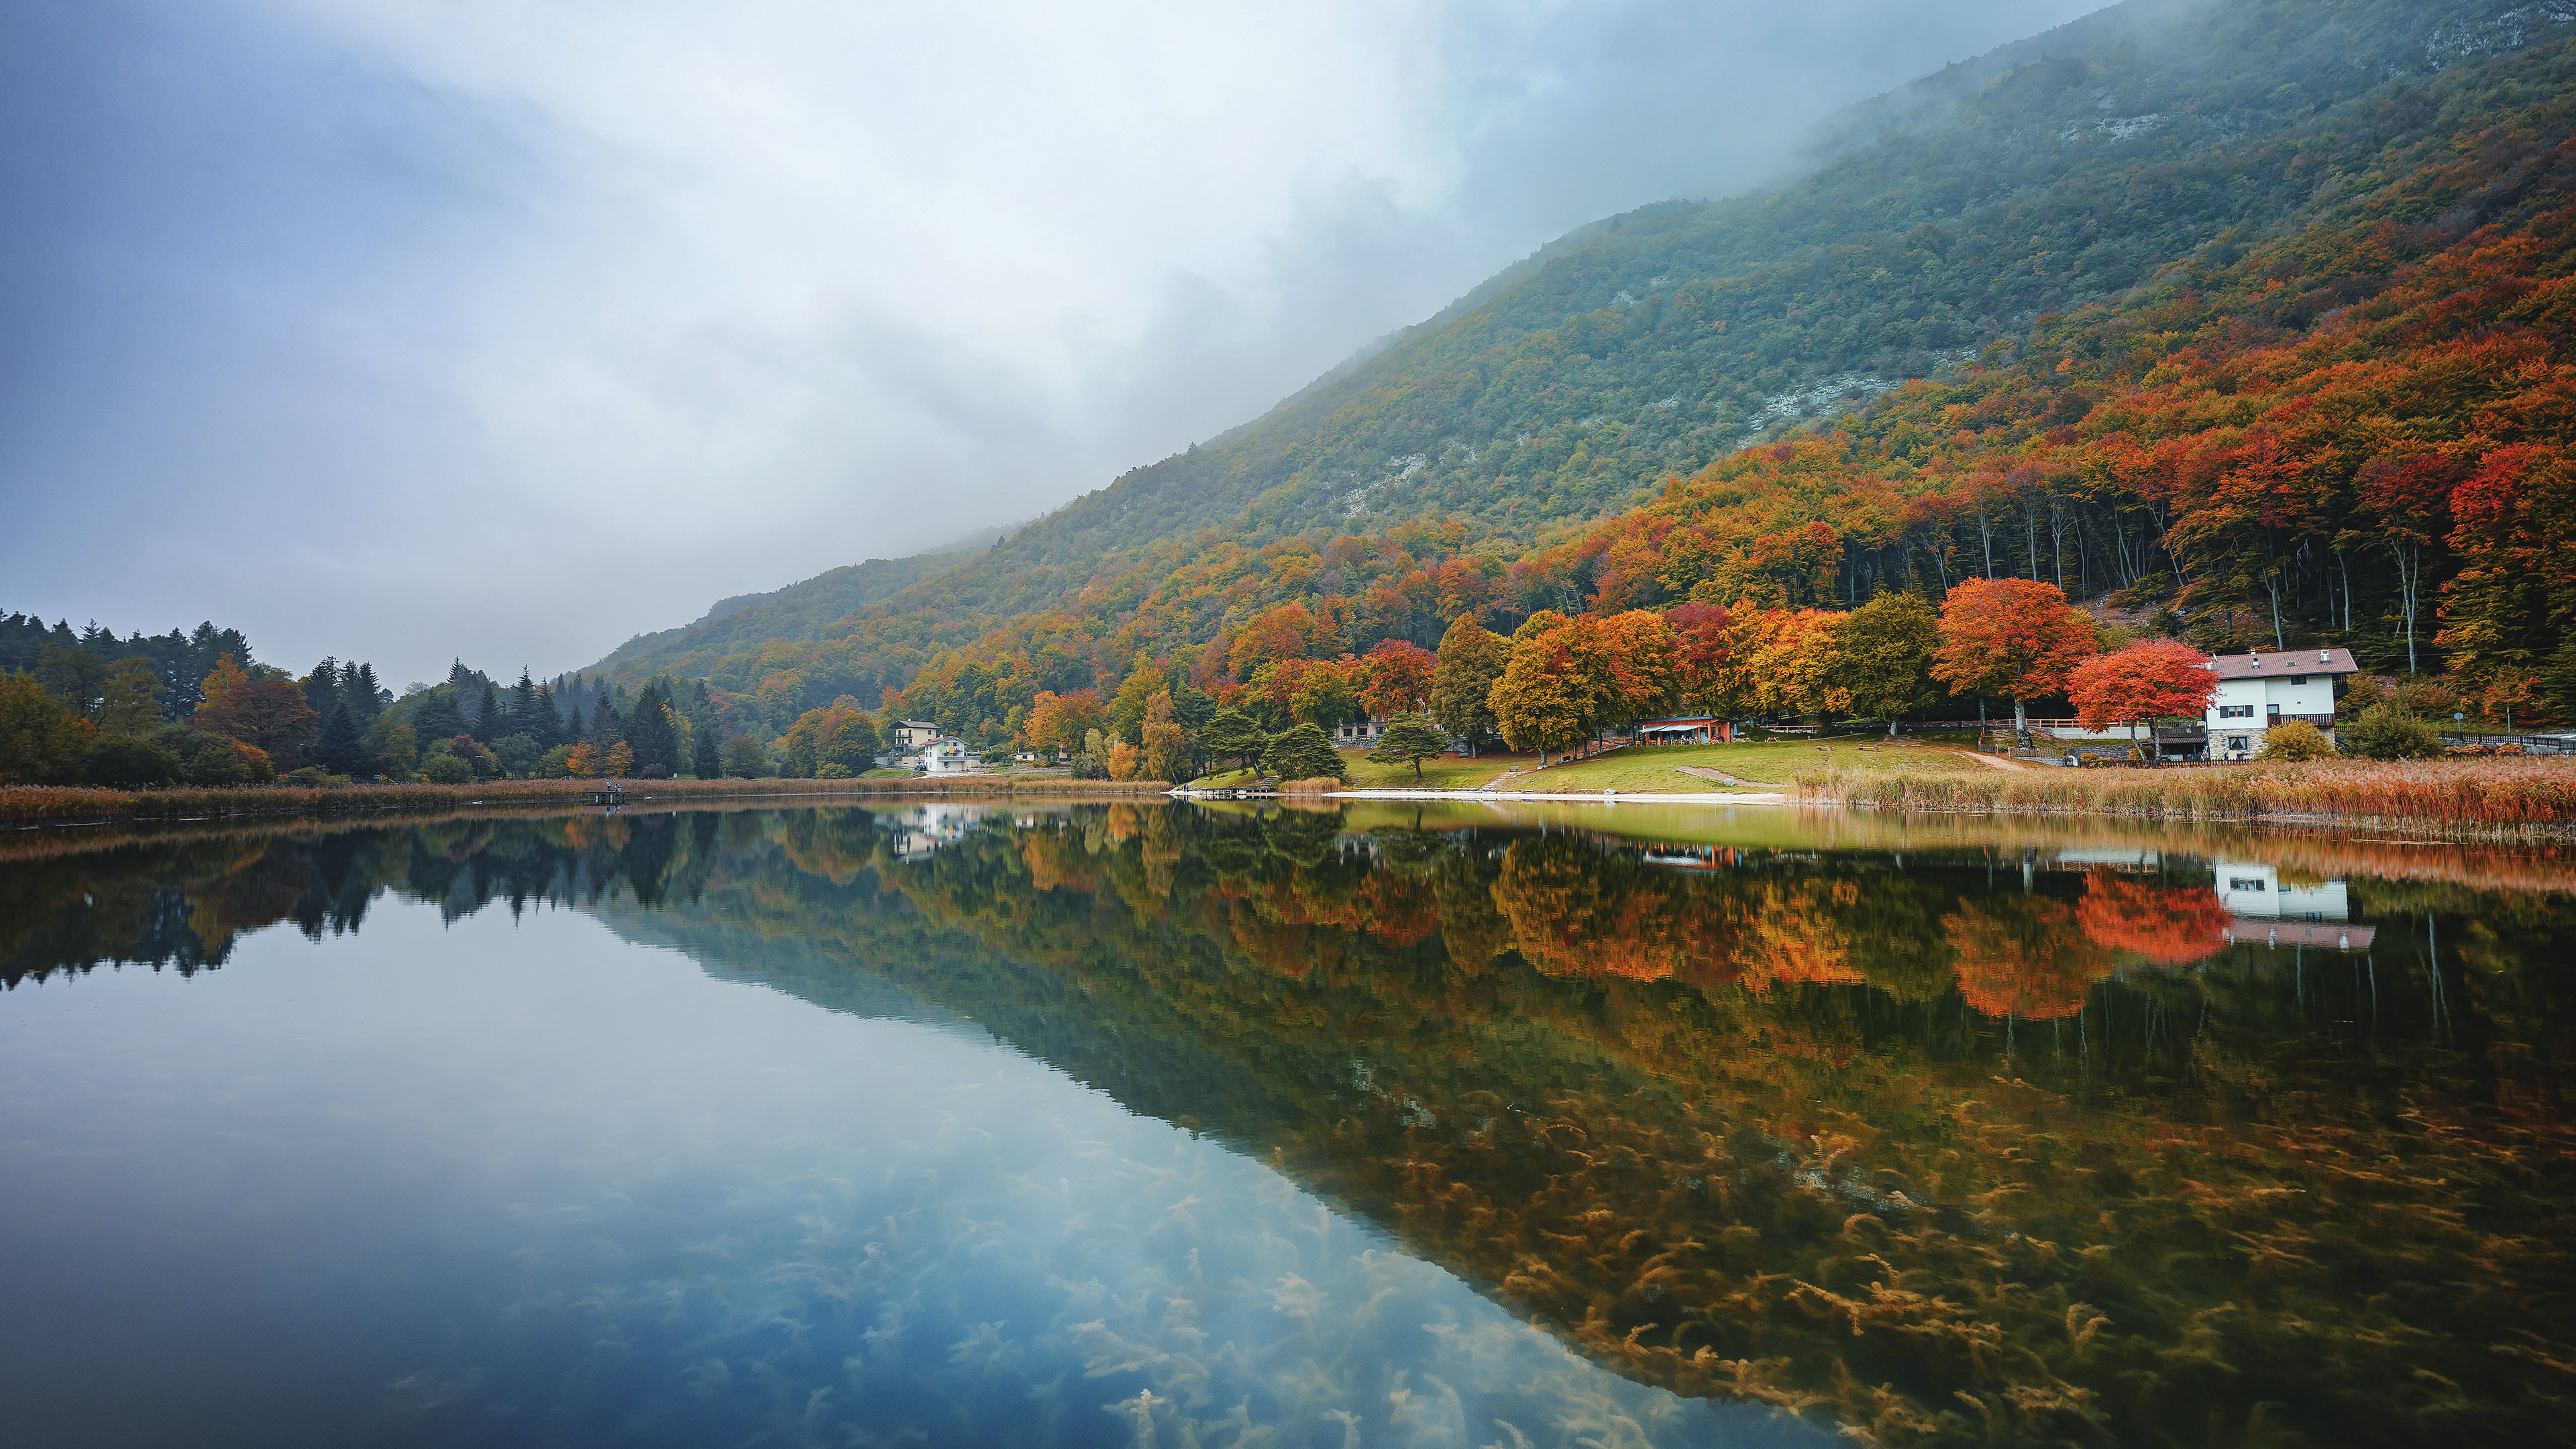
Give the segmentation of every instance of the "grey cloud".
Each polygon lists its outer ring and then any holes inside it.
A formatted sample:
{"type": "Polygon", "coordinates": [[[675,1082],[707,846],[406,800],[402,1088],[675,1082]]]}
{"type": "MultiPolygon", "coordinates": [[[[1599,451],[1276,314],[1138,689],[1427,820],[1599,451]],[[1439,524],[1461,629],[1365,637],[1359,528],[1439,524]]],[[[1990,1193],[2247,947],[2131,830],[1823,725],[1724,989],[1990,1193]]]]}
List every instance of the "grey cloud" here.
{"type": "Polygon", "coordinates": [[[1291,23],[1256,7],[1191,12],[1209,67],[1263,83],[1239,108],[1192,90],[1167,17],[1108,18],[1008,54],[997,32],[939,38],[939,110],[869,109],[828,67],[894,33],[781,4],[747,40],[728,11],[653,6],[632,31],[514,29],[590,8],[457,7],[435,31],[328,0],[195,8],[29,0],[0,29],[0,605],[155,630],[209,616],[244,627],[272,661],[362,654],[395,679],[434,675],[453,652],[490,668],[575,666],[628,635],[691,618],[709,601],[1029,515],[1256,414],[1373,338],[1420,319],[1556,235],[1601,215],[1672,196],[1726,193],[1778,173],[1799,131],[1827,109],[2092,8],[2088,0],[2013,0],[1976,7],[1833,0],[1792,8],[1747,3],[1364,7],[1291,23]],[[1124,67],[1163,66],[1165,91],[1092,93],[1124,67]],[[996,56],[991,88],[973,73],[979,46],[996,56]]]}

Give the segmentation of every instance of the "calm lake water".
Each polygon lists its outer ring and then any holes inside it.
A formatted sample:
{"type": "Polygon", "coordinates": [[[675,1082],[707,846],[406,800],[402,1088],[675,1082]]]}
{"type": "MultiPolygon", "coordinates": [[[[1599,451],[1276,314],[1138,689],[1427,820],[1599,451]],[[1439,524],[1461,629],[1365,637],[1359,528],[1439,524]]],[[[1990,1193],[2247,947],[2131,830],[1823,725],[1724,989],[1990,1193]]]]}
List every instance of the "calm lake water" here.
{"type": "Polygon", "coordinates": [[[0,838],[0,1439],[30,1445],[1253,1445],[2442,1444],[2564,1442],[2576,1433],[2576,1138],[2567,1125],[2576,862],[2565,854],[2407,842],[1649,807],[944,807],[471,818],[418,826],[0,838]]]}

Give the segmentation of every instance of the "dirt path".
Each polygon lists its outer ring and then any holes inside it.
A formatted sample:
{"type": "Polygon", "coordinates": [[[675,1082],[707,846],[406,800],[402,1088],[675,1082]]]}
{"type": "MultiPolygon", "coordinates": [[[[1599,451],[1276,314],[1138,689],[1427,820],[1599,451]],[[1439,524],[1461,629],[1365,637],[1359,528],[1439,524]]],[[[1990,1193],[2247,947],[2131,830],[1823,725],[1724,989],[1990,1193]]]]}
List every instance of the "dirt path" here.
{"type": "Polygon", "coordinates": [[[1961,753],[1983,765],[1997,769],[2012,772],[2025,771],[2028,767],[2021,762],[2002,757],[1988,755],[1981,753],[1961,751],[1961,753]]]}
{"type": "Polygon", "coordinates": [[[1676,772],[1689,776],[1718,782],[1732,786],[1751,788],[1755,787],[1770,788],[1767,783],[1743,779],[1713,768],[1698,766],[1675,766],[1676,772]]]}

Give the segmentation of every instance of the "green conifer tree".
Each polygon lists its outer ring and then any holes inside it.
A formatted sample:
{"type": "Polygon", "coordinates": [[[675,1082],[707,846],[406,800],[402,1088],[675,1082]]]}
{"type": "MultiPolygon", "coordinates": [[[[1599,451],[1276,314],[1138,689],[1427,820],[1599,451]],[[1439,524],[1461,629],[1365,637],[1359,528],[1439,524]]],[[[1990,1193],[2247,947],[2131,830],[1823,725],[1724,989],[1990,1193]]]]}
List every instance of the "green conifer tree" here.
{"type": "Polygon", "coordinates": [[[359,730],[352,712],[345,703],[336,702],[325,718],[316,747],[316,755],[326,770],[333,774],[350,775],[365,773],[367,761],[359,730]]]}

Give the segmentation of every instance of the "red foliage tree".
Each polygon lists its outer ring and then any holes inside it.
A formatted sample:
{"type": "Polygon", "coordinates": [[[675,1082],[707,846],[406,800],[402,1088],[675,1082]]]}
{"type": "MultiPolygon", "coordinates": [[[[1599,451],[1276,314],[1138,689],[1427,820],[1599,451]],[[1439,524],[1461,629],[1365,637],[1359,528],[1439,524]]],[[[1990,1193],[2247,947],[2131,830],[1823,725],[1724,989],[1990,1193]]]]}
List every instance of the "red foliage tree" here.
{"type": "Polygon", "coordinates": [[[1697,708],[1711,708],[1716,698],[1727,690],[1731,675],[1732,656],[1729,611],[1721,606],[1693,600],[1674,607],[1663,616],[1675,640],[1673,668],[1676,690],[1684,701],[1697,708]]]}
{"type": "Polygon", "coordinates": [[[1433,676],[1438,662],[1434,653],[1409,643],[1391,639],[1382,641],[1365,656],[1366,680],[1358,692],[1361,703],[1372,717],[1384,719],[1400,713],[1422,709],[1430,695],[1433,676]]]}
{"type": "Polygon", "coordinates": [[[2075,666],[2068,676],[2068,690],[2084,728],[2098,731],[2121,723],[2130,726],[2134,741],[2138,725],[2160,717],[2197,716],[2205,712],[2217,686],[2216,676],[2198,651],[2169,639],[2136,644],[2109,655],[2097,655],[2075,666]]]}

